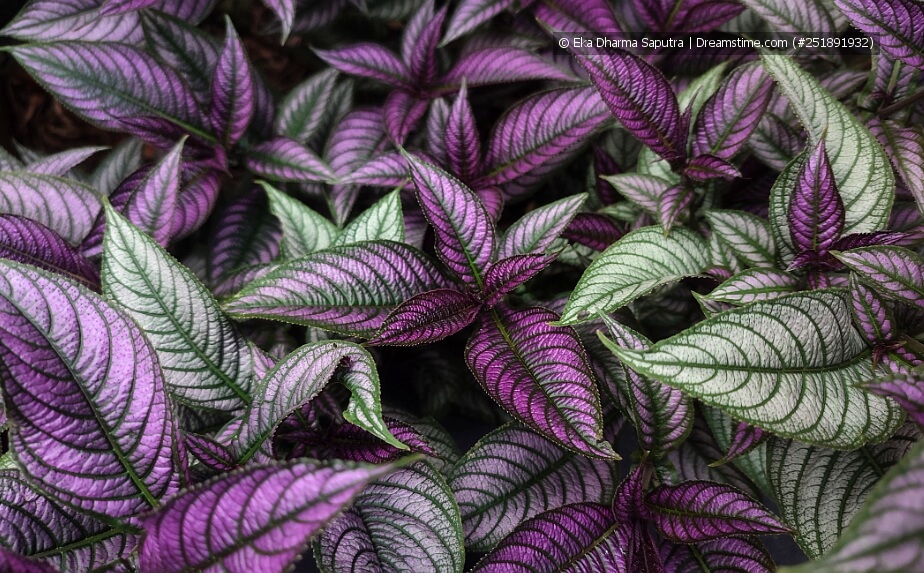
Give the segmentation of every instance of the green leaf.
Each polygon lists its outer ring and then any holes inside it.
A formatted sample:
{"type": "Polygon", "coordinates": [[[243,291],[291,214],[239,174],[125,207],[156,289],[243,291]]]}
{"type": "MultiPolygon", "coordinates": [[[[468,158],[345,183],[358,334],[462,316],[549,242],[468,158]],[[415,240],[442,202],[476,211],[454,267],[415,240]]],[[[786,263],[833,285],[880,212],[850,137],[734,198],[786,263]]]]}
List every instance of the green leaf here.
{"type": "Polygon", "coordinates": [[[846,215],[844,234],[875,231],[883,228],[887,223],[894,195],[894,177],[890,163],[883,149],[869,131],[844,105],[839,102],[810,75],[799,67],[789,56],[762,54],[761,59],[765,68],[774,78],[809,135],[809,147],[814,147],[823,136],[838,188],[844,203],[846,215]]]}
{"type": "Polygon", "coordinates": [[[782,296],[770,301],[758,302],[713,316],[672,337],[659,342],[646,351],[633,351],[610,344],[611,350],[630,367],[643,374],[680,389],[710,405],[720,408],[733,417],[782,436],[839,449],[848,449],[889,438],[902,418],[902,413],[896,404],[854,387],[870,378],[870,353],[863,338],[851,325],[849,296],[841,290],[819,290],[782,296]]]}
{"type": "Polygon", "coordinates": [[[860,508],[871,490],[888,469],[900,460],[921,436],[914,424],[908,423],[888,441],[851,451],[837,451],[773,437],[767,444],[768,472],[773,493],[785,523],[796,531],[795,540],[811,559],[817,559],[829,550],[860,508]]]}
{"type": "Polygon", "coordinates": [[[652,226],[636,230],[626,235],[603,252],[585,271],[574,290],[564,310],[560,324],[574,324],[588,319],[597,313],[613,311],[646,294],[656,288],[702,272],[708,264],[708,253],[705,241],[693,232],[683,228],[674,229],[669,236],[664,236],[661,226],[652,226]]]}
{"type": "Polygon", "coordinates": [[[920,440],[914,448],[877,483],[834,547],[822,559],[795,569],[784,569],[788,573],[906,573],[919,570],[924,556],[924,448],[924,440],[920,440]]]}
{"type": "Polygon", "coordinates": [[[727,210],[711,210],[706,215],[711,227],[718,237],[722,241],[749,267],[773,267],[775,263],[775,242],[768,225],[767,221],[746,212],[727,210]]]}
{"type": "Polygon", "coordinates": [[[771,189],[769,204],[769,213],[770,229],[778,249],[777,256],[777,261],[782,268],[786,268],[792,261],[795,255],[795,248],[790,231],[789,218],[790,203],[805,159],[805,155],[803,151],[794,157],[779,174],[771,189]]]}
{"type": "Polygon", "coordinates": [[[269,204],[270,210],[280,221],[283,233],[281,245],[282,256],[286,259],[298,258],[330,246],[333,242],[338,233],[337,227],[327,219],[298,200],[264,182],[259,182],[269,196],[269,204]]]}
{"type": "Polygon", "coordinates": [[[105,207],[107,220],[101,273],[105,293],[134,319],[152,342],[164,372],[167,389],[174,398],[187,406],[233,411],[251,402],[249,391],[253,376],[253,364],[246,342],[223,312],[208,290],[187,268],[177,261],[151,238],[118,213],[107,203],[105,207]]]}
{"type": "Polygon", "coordinates": [[[375,240],[388,240],[399,242],[405,242],[405,232],[402,208],[400,198],[400,190],[395,190],[382,198],[375,204],[359,215],[345,227],[332,244],[337,246],[375,240]]]}

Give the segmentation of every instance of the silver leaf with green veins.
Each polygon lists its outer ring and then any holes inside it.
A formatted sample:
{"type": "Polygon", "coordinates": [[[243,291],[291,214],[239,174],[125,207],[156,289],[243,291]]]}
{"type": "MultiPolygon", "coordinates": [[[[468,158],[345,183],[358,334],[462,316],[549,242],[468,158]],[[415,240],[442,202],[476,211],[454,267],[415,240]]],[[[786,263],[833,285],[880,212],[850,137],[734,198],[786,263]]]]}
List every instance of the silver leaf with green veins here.
{"type": "Polygon", "coordinates": [[[646,351],[634,351],[617,347],[608,340],[611,350],[630,367],[642,374],[678,388],[710,405],[718,407],[733,417],[782,436],[839,449],[851,449],[888,438],[903,418],[902,410],[893,402],[870,394],[855,386],[870,378],[870,353],[864,340],[851,324],[847,292],[832,289],[797,293],[723,312],[701,322],[679,334],[659,342],[646,351]]]}

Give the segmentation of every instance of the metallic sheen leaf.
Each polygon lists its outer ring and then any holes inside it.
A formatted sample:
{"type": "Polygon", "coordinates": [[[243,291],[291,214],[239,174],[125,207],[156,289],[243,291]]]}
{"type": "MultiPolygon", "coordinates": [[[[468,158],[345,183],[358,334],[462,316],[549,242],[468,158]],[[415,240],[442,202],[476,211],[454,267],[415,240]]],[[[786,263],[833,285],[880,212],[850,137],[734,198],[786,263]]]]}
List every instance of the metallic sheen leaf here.
{"type": "Polygon", "coordinates": [[[83,510],[120,519],[157,505],[160,498],[179,490],[179,458],[182,448],[155,352],[136,323],[98,296],[64,279],[18,263],[0,260],[0,372],[6,412],[13,424],[10,442],[23,471],[57,498],[83,510]]]}
{"type": "Polygon", "coordinates": [[[577,334],[569,327],[549,325],[559,317],[554,312],[541,308],[512,309],[504,306],[499,306],[482,316],[477,329],[470,339],[465,351],[466,361],[476,378],[490,396],[515,417],[539,433],[571,450],[594,457],[611,459],[616,456],[611,447],[602,437],[602,415],[594,377],[577,334]]]}
{"type": "Polygon", "coordinates": [[[673,283],[687,276],[695,275],[705,270],[708,264],[705,242],[693,232],[682,228],[673,229],[670,236],[665,237],[660,227],[647,227],[629,233],[606,250],[586,269],[571,295],[562,316],[561,324],[571,324],[582,321],[599,312],[609,312],[617,309],[661,286],[673,283]]]}
{"type": "Polygon", "coordinates": [[[370,241],[353,245],[330,248],[284,264],[249,285],[226,304],[225,310],[234,317],[260,317],[319,327],[341,333],[371,337],[381,326],[386,316],[405,300],[417,294],[450,285],[431,259],[423,253],[406,245],[389,241],[370,241]]]}
{"type": "Polygon", "coordinates": [[[843,200],[846,216],[845,233],[855,233],[879,230],[886,224],[893,200],[894,178],[890,164],[882,148],[866,127],[861,124],[851,112],[788,56],[778,55],[762,55],[763,67],[775,80],[809,135],[809,143],[814,146],[823,138],[829,155],[836,185],[843,200]]]}
{"type": "Polygon", "coordinates": [[[191,91],[177,73],[140,49],[126,44],[78,42],[70,41],[18,46],[12,52],[19,63],[63,104],[82,118],[102,128],[119,131],[128,131],[126,121],[150,119],[156,122],[162,122],[181,133],[186,132],[208,141],[214,140],[203,121],[204,117],[191,91]]]}
{"type": "Polygon", "coordinates": [[[256,571],[283,571],[302,553],[307,542],[347,507],[367,484],[394,471],[399,464],[372,466],[342,462],[322,463],[312,460],[296,460],[289,463],[251,467],[226,475],[176,496],[140,521],[145,533],[140,550],[141,570],[169,573],[188,571],[245,573],[256,571]]]}
{"type": "Polygon", "coordinates": [[[393,571],[436,571],[450,573],[462,573],[465,557],[459,511],[451,491],[441,475],[428,462],[419,462],[372,482],[356,497],[354,507],[326,527],[315,545],[315,555],[322,572],[359,571],[371,573],[383,573],[393,571]]]}
{"type": "Polygon", "coordinates": [[[787,295],[724,312],[707,319],[672,337],[659,342],[645,352],[612,347],[617,356],[633,369],[668,384],[723,410],[736,419],[745,421],[782,436],[830,447],[848,449],[889,438],[902,416],[895,405],[851,386],[867,379],[869,354],[864,340],[851,324],[848,295],[840,290],[819,291],[787,295]]]}
{"type": "Polygon", "coordinates": [[[587,501],[607,503],[615,492],[616,475],[614,465],[607,461],[590,459],[566,450],[536,433],[516,423],[510,423],[481,438],[456,464],[446,477],[460,508],[467,546],[474,551],[488,550],[513,531],[518,524],[541,513],[567,504],[587,501]]]}
{"type": "Polygon", "coordinates": [[[238,410],[251,401],[250,390],[253,380],[253,365],[243,337],[223,313],[214,298],[192,273],[126,219],[107,206],[107,229],[104,241],[102,273],[106,294],[137,322],[153,346],[163,369],[167,390],[178,401],[192,407],[231,411],[238,410]]]}
{"type": "Polygon", "coordinates": [[[231,448],[241,463],[252,459],[261,462],[274,459],[271,438],[274,431],[290,414],[299,410],[317,396],[336,377],[351,393],[351,399],[343,415],[346,420],[366,430],[387,443],[401,449],[408,449],[390,433],[382,417],[378,374],[372,356],[361,347],[353,343],[342,341],[320,341],[302,346],[273,367],[254,391],[254,401],[244,415],[244,420],[231,448]]]}
{"type": "Polygon", "coordinates": [[[860,508],[871,490],[889,468],[898,462],[921,436],[911,425],[906,425],[892,438],[880,444],[871,444],[854,451],[837,451],[774,437],[768,443],[768,476],[783,519],[795,532],[794,538],[810,558],[817,559],[829,551],[860,508]]]}
{"type": "Polygon", "coordinates": [[[496,246],[494,227],[484,205],[474,192],[450,174],[435,166],[409,155],[407,159],[410,165],[414,183],[417,189],[417,198],[427,219],[433,228],[436,238],[436,250],[442,261],[467,284],[482,287],[484,274],[495,255],[496,246]]]}

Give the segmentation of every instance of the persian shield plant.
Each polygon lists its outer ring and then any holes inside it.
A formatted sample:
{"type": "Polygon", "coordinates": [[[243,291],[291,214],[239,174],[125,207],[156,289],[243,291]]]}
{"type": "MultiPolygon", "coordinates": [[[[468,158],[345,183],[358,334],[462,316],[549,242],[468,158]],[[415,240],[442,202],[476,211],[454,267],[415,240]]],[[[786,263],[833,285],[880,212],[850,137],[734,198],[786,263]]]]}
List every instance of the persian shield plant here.
{"type": "Polygon", "coordinates": [[[0,572],[285,572],[520,573],[903,572],[920,571],[924,548],[924,5],[917,0],[783,2],[776,0],[262,0],[20,0],[0,10],[1,125],[0,134],[0,572]]]}

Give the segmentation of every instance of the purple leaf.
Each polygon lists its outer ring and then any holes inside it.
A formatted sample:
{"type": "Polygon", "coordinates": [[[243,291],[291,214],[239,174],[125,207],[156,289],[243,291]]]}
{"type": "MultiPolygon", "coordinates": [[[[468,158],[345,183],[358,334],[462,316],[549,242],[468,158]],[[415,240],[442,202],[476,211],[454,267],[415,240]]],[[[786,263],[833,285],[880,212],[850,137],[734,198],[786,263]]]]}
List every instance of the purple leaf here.
{"type": "Polygon", "coordinates": [[[224,315],[206,288],[189,271],[127,220],[107,206],[106,211],[107,225],[102,266],[106,295],[117,303],[142,328],[155,350],[164,373],[167,390],[178,402],[194,407],[228,411],[238,410],[252,401],[249,391],[253,381],[253,366],[246,348],[246,341],[224,315]]]}
{"type": "Polygon", "coordinates": [[[381,109],[361,109],[352,110],[342,118],[334,130],[325,149],[324,156],[329,159],[336,173],[344,175],[348,175],[350,171],[366,163],[370,158],[383,152],[390,147],[384,127],[384,117],[381,109]]]}
{"type": "MultiPolygon", "coordinates": [[[[6,470],[0,472],[0,507],[5,515],[0,525],[0,547],[25,555],[35,555],[65,571],[91,571],[122,554],[128,553],[136,541],[135,536],[120,533],[101,521],[66,506],[53,498],[34,489],[18,471],[6,470]]],[[[0,571],[19,573],[22,569],[14,568],[5,569],[0,557],[0,571]]]]}
{"type": "Polygon", "coordinates": [[[834,179],[834,175],[825,148],[824,140],[822,138],[803,163],[790,201],[789,220],[789,228],[795,248],[799,251],[807,251],[826,252],[844,230],[845,218],[845,210],[834,179]]]}
{"type": "Polygon", "coordinates": [[[436,163],[443,165],[448,163],[448,155],[446,139],[446,133],[451,109],[444,98],[436,98],[431,101],[429,113],[426,122],[426,131],[427,151],[436,163]]]}
{"type": "Polygon", "coordinates": [[[909,238],[909,234],[900,232],[882,231],[867,233],[858,233],[842,236],[833,243],[830,250],[833,251],[844,251],[866,247],[886,245],[896,245],[900,246],[906,243],[909,238]]]}
{"type": "Polygon", "coordinates": [[[446,16],[448,7],[443,8],[433,15],[432,0],[424,5],[429,7],[429,10],[419,9],[409,23],[404,35],[402,45],[402,57],[408,66],[411,78],[418,84],[422,86],[431,84],[436,77],[437,71],[436,50],[440,35],[442,26],[446,16]],[[414,30],[417,23],[418,29],[414,30]]]}
{"type": "Polygon", "coordinates": [[[889,298],[924,308],[924,260],[912,251],[897,246],[877,246],[863,248],[836,254],[837,259],[850,269],[859,274],[861,279],[869,284],[880,294],[889,298]]]}
{"type": "Polygon", "coordinates": [[[355,506],[324,529],[315,546],[315,554],[322,571],[436,571],[450,573],[462,573],[465,561],[465,555],[459,513],[451,491],[438,471],[428,462],[418,462],[379,479],[368,486],[356,497],[355,506]]]}
{"type": "Polygon", "coordinates": [[[155,512],[140,520],[145,532],[139,559],[142,570],[170,573],[192,570],[207,572],[226,571],[237,573],[284,570],[298,557],[307,541],[344,510],[367,484],[394,471],[401,466],[394,464],[375,466],[298,460],[290,463],[253,467],[228,475],[174,497],[155,512]],[[279,503],[284,492],[286,503],[279,503]]]}
{"type": "Polygon", "coordinates": [[[880,343],[889,342],[895,337],[895,320],[890,309],[882,298],[872,289],[861,283],[853,272],[850,277],[850,291],[854,321],[870,345],[875,345],[880,343]]]}
{"type": "Polygon", "coordinates": [[[229,147],[238,141],[246,131],[254,115],[255,96],[253,74],[243,45],[231,22],[230,18],[226,17],[226,40],[212,77],[211,94],[211,108],[209,114],[209,120],[220,142],[229,147]]]}
{"type": "Polygon", "coordinates": [[[891,397],[902,406],[912,420],[920,426],[924,428],[924,368],[919,366],[915,368],[892,368],[889,373],[864,385],[864,387],[874,394],[891,397]]]}
{"type": "Polygon", "coordinates": [[[253,403],[245,413],[241,428],[230,448],[242,464],[252,459],[261,462],[274,459],[271,437],[278,426],[292,413],[300,410],[313,399],[335,378],[352,393],[350,401],[343,415],[346,420],[366,430],[387,443],[399,449],[408,449],[391,434],[382,418],[378,375],[371,355],[358,345],[343,341],[321,341],[302,346],[277,364],[264,378],[259,387],[253,403]]]}
{"type": "Polygon", "coordinates": [[[735,166],[723,159],[713,155],[704,154],[697,156],[688,162],[683,171],[684,174],[694,181],[703,182],[713,179],[732,179],[741,177],[741,174],[735,166]]]}
{"type": "Polygon", "coordinates": [[[395,54],[379,45],[370,43],[362,43],[336,50],[314,50],[318,57],[336,69],[346,74],[379,80],[402,90],[413,91],[415,87],[408,68],[395,54]]]}
{"type": "Polygon", "coordinates": [[[439,45],[444,46],[470,32],[510,7],[514,4],[515,0],[463,0],[456,8],[446,27],[447,31],[439,45]]]}
{"type": "Polygon", "coordinates": [[[24,471],[57,498],[82,510],[114,517],[126,517],[158,504],[157,500],[179,489],[177,428],[165,393],[164,382],[153,348],[133,321],[99,297],[62,278],[10,261],[0,261],[0,311],[3,315],[0,343],[0,365],[5,373],[2,379],[6,412],[13,424],[9,440],[24,471]],[[54,404],[48,401],[49,394],[56,397],[54,404]]]}
{"type": "Polygon", "coordinates": [[[562,88],[539,93],[524,100],[506,111],[496,124],[490,138],[484,162],[486,174],[474,184],[480,187],[492,185],[499,185],[515,181],[522,186],[534,185],[545,180],[548,173],[568,162],[590,136],[603,126],[610,116],[596,92],[590,88],[562,88]]]}
{"type": "Polygon", "coordinates": [[[667,33],[688,33],[692,34],[711,31],[738,15],[745,8],[741,4],[728,0],[656,0],[650,1],[634,0],[633,5],[643,19],[653,31],[667,33]]]}
{"type": "MultiPolygon", "coordinates": [[[[660,458],[667,452],[677,448],[685,441],[692,429],[694,409],[692,401],[680,391],[644,377],[621,363],[614,368],[607,369],[613,376],[617,388],[615,393],[626,404],[630,418],[637,431],[639,444],[643,449],[652,453],[654,459],[660,458]]],[[[610,335],[616,343],[622,346],[641,350],[649,347],[651,343],[640,334],[609,317],[605,317],[604,322],[610,335]]]]}
{"type": "Polygon", "coordinates": [[[213,36],[177,18],[168,16],[156,10],[142,12],[140,17],[149,50],[161,61],[176,70],[189,84],[199,101],[204,105],[209,103],[211,94],[211,79],[221,52],[221,43],[213,36]]]}
{"type": "Polygon", "coordinates": [[[261,0],[276,16],[280,21],[282,26],[281,43],[285,44],[289,35],[293,28],[296,9],[296,0],[261,0]]]}
{"type": "Polygon", "coordinates": [[[770,437],[769,434],[760,428],[751,425],[744,422],[736,422],[732,432],[731,441],[728,447],[726,454],[723,458],[722,463],[733,460],[751,451],[763,443],[770,437]]]}
{"type": "Polygon", "coordinates": [[[78,245],[89,232],[100,208],[99,199],[91,188],[72,180],[44,175],[35,175],[23,172],[0,172],[0,213],[14,215],[31,219],[55,231],[71,245],[78,245]]]}
{"type": "MultiPolygon", "coordinates": [[[[693,198],[693,194],[691,189],[684,185],[675,185],[668,189],[659,199],[658,218],[667,235],[679,218],[685,218],[688,216],[689,208],[693,198]]],[[[686,175],[690,175],[689,170],[693,163],[692,161],[685,170],[686,175]]],[[[692,180],[698,177],[691,176],[692,180]]]]}
{"type": "Polygon", "coordinates": [[[381,329],[368,345],[414,345],[433,342],[445,338],[462,330],[476,319],[480,308],[478,300],[468,294],[449,289],[435,289],[412,297],[404,302],[388,315],[381,329]]]}
{"type": "Polygon", "coordinates": [[[772,95],[772,83],[760,66],[753,64],[737,68],[724,80],[715,94],[707,100],[697,116],[691,150],[694,155],[711,154],[722,159],[730,159],[743,149],[764,113],[772,95]]]}
{"type": "Polygon", "coordinates": [[[156,4],[162,0],[105,0],[103,5],[100,10],[100,14],[105,16],[140,10],[156,4]]]}
{"type": "Polygon", "coordinates": [[[504,193],[498,187],[490,186],[477,189],[475,193],[481,201],[492,221],[496,223],[500,217],[504,207],[504,193]]]}
{"type": "Polygon", "coordinates": [[[0,571],[4,571],[20,573],[59,573],[58,569],[46,563],[20,555],[4,547],[0,547],[0,571]]]}
{"type": "Polygon", "coordinates": [[[886,0],[882,1],[860,0],[834,0],[835,4],[847,17],[853,25],[873,38],[878,48],[885,54],[920,69],[924,69],[924,7],[917,3],[909,0],[886,0]]]}
{"type": "Polygon", "coordinates": [[[64,177],[75,167],[97,152],[107,149],[104,147],[81,147],[60,152],[30,163],[22,170],[34,173],[60,177],[64,177]]]}
{"type": "Polygon", "coordinates": [[[745,494],[730,486],[706,481],[690,481],[675,485],[660,485],[646,496],[646,504],[651,512],[650,519],[661,534],[672,541],[690,543],[732,536],[790,532],[770,512],[745,494]]]}
{"type": "Polygon", "coordinates": [[[216,441],[210,438],[196,434],[189,433],[185,435],[185,443],[188,451],[207,468],[216,472],[228,472],[233,470],[238,467],[233,455],[228,448],[216,441]]]}
{"type": "Polygon", "coordinates": [[[566,505],[543,513],[522,523],[473,569],[471,573],[553,573],[561,571],[604,571],[616,573],[659,573],[664,571],[647,531],[618,521],[618,517],[610,506],[587,502],[566,505]]]}
{"type": "Polygon", "coordinates": [[[451,171],[464,181],[473,181],[481,172],[481,157],[480,138],[473,113],[467,97],[467,88],[463,85],[452,106],[448,116],[444,134],[447,160],[451,171]]]}
{"type": "Polygon", "coordinates": [[[21,40],[47,41],[77,40],[139,43],[143,41],[143,37],[136,14],[130,14],[123,16],[103,16],[100,8],[105,0],[32,0],[2,31],[3,35],[14,37],[21,40]]]}
{"type": "Polygon", "coordinates": [[[124,205],[120,210],[133,223],[149,235],[163,247],[170,242],[176,210],[181,177],[180,167],[184,142],[182,139],[149,171],[133,190],[124,205]]]}
{"type": "Polygon", "coordinates": [[[323,124],[326,112],[333,103],[333,96],[338,72],[333,69],[328,69],[309,78],[291,90],[280,106],[280,110],[276,118],[274,132],[277,135],[290,138],[302,142],[308,142],[323,124]]]}
{"type": "Polygon", "coordinates": [[[92,290],[99,291],[100,279],[98,270],[90,261],[82,256],[56,233],[47,227],[30,219],[11,215],[0,215],[0,258],[8,259],[32,265],[78,281],[92,290]]]}
{"type": "Polygon", "coordinates": [[[217,172],[208,168],[198,170],[190,170],[184,174],[184,181],[178,198],[170,235],[174,241],[184,238],[199,228],[211,214],[217,201],[221,183],[217,172]]]}
{"type": "Polygon", "coordinates": [[[587,198],[587,194],[577,194],[548,204],[533,210],[527,213],[509,227],[499,245],[499,258],[506,258],[517,255],[541,253],[548,249],[570,223],[587,198]]]}
{"type": "Polygon", "coordinates": [[[399,441],[409,447],[406,451],[383,441],[371,433],[353,424],[346,423],[333,426],[324,438],[327,454],[338,459],[376,464],[389,462],[407,455],[408,450],[433,457],[439,457],[438,453],[431,447],[423,436],[413,427],[395,419],[386,417],[384,420],[389,432],[399,441]]]}
{"type": "Polygon", "coordinates": [[[493,224],[481,200],[464,184],[441,169],[410,155],[406,155],[417,191],[417,198],[428,221],[434,229],[436,240],[436,250],[442,261],[467,284],[483,288],[483,275],[495,255],[495,235],[493,224]]]}
{"type": "Polygon", "coordinates": [[[426,112],[429,103],[405,91],[396,90],[391,92],[385,102],[383,110],[386,131],[393,143],[397,146],[403,145],[408,135],[414,131],[426,112]]]}
{"type": "Polygon", "coordinates": [[[426,254],[408,246],[388,241],[371,241],[321,251],[282,265],[247,287],[226,304],[226,311],[237,317],[257,317],[282,320],[359,336],[371,336],[380,329],[387,315],[407,299],[423,292],[451,286],[426,254]]]}
{"type": "Polygon", "coordinates": [[[125,120],[152,117],[208,141],[214,140],[202,123],[203,116],[191,91],[177,73],[138,48],[123,44],[110,43],[57,42],[17,46],[13,51],[14,57],[30,74],[62,103],[79,116],[102,128],[119,131],[126,131],[125,120]]]}
{"type": "Polygon", "coordinates": [[[279,137],[270,141],[262,143],[248,150],[245,166],[256,175],[276,181],[307,182],[312,181],[329,181],[336,180],[337,176],[333,169],[308,148],[296,141],[285,138],[279,137]]]}
{"type": "Polygon", "coordinates": [[[548,266],[555,259],[556,255],[530,254],[528,255],[517,255],[499,260],[490,266],[484,277],[484,289],[480,296],[486,305],[493,306],[502,301],[505,295],[531,279],[548,266]]]}
{"type": "Polygon", "coordinates": [[[612,113],[627,130],[665,160],[678,161],[685,159],[686,133],[683,129],[679,106],[671,85],[658,70],[643,60],[626,51],[615,49],[602,54],[585,55],[576,54],[578,61],[589,73],[591,80],[612,113]]]}
{"type": "Polygon", "coordinates": [[[602,439],[602,414],[592,371],[576,333],[571,328],[547,324],[560,318],[553,312],[540,308],[513,309],[499,306],[482,316],[479,326],[470,339],[465,352],[466,361],[476,378],[490,396],[515,417],[533,429],[571,450],[590,456],[611,459],[616,456],[609,444],[602,439]]]}
{"type": "Polygon", "coordinates": [[[770,554],[757,539],[749,537],[725,538],[691,545],[662,542],[660,552],[666,571],[673,572],[731,573],[736,572],[759,573],[772,573],[778,569],[770,554]]]}
{"type": "Polygon", "coordinates": [[[234,270],[269,263],[278,256],[281,232],[278,220],[268,212],[266,196],[259,188],[253,187],[250,191],[237,198],[215,214],[215,231],[207,243],[208,256],[206,267],[206,276],[211,287],[219,286],[234,270]]]}
{"type": "Polygon", "coordinates": [[[554,80],[570,82],[576,81],[576,77],[547,59],[530,51],[514,48],[485,48],[468,53],[460,58],[448,73],[439,80],[439,92],[455,91],[464,81],[468,87],[533,80],[554,80]]]}
{"type": "Polygon", "coordinates": [[[901,127],[896,122],[888,121],[872,121],[869,128],[883,146],[894,168],[914,197],[920,211],[924,214],[924,166],[924,134],[920,126],[901,127]]]}
{"type": "Polygon", "coordinates": [[[578,213],[570,223],[561,233],[562,238],[598,251],[603,251],[621,238],[624,234],[617,224],[609,217],[605,215],[592,213],[578,213]]]}
{"type": "Polygon", "coordinates": [[[590,459],[566,450],[519,424],[510,423],[481,438],[456,464],[446,478],[459,504],[467,545],[473,551],[488,550],[525,520],[545,511],[568,504],[586,501],[606,503],[613,497],[616,474],[613,465],[608,461],[590,459]]]}
{"type": "Polygon", "coordinates": [[[357,169],[345,176],[342,180],[347,183],[352,184],[394,188],[405,186],[409,180],[407,162],[399,152],[387,152],[372,159],[357,169]]]}
{"type": "Polygon", "coordinates": [[[534,9],[534,16],[547,28],[558,32],[573,33],[585,33],[589,35],[606,35],[617,34],[621,31],[621,27],[613,12],[613,7],[604,0],[556,0],[539,2],[534,9]]]}

